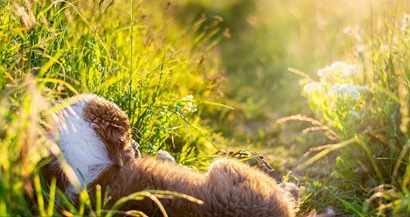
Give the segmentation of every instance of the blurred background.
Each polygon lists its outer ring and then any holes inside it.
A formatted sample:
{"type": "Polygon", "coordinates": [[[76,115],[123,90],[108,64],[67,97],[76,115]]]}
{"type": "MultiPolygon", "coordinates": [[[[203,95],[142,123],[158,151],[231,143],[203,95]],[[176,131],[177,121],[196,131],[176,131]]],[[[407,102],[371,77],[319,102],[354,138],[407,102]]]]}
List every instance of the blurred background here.
{"type": "MultiPolygon", "coordinates": [[[[306,186],[313,195],[306,192],[305,196],[304,210],[316,209],[323,212],[328,206],[339,206],[337,210],[344,209],[337,196],[337,190],[325,183],[332,173],[332,169],[325,166],[337,158],[336,154],[320,160],[321,162],[302,171],[295,169],[298,165],[307,161],[312,155],[306,154],[311,148],[331,143],[323,132],[304,133],[303,130],[311,126],[310,121],[288,121],[284,123],[277,120],[297,114],[302,114],[307,117],[315,117],[302,94],[300,80],[307,76],[318,81],[317,71],[336,61],[341,61],[356,64],[363,61],[364,52],[373,41],[389,41],[391,37],[384,27],[395,28],[402,24],[401,15],[409,10],[407,1],[349,0],[243,0],[209,1],[171,1],[175,8],[175,16],[182,25],[190,25],[189,20],[196,19],[206,19],[210,23],[218,21],[219,32],[214,37],[222,41],[211,51],[220,58],[221,72],[225,78],[221,86],[223,95],[221,102],[236,109],[234,110],[221,109],[218,114],[212,118],[218,129],[226,139],[224,148],[231,150],[245,149],[260,152],[273,166],[281,179],[288,174],[292,174],[290,180],[306,186]]],[[[341,181],[336,179],[336,183],[341,181]]]]}
{"type": "Polygon", "coordinates": [[[213,28],[218,29],[218,33],[214,37],[222,40],[212,51],[215,55],[220,56],[221,73],[225,76],[225,80],[221,86],[224,97],[222,97],[223,103],[235,108],[235,110],[222,110],[216,122],[218,128],[228,140],[228,147],[242,147],[252,149],[259,146],[264,154],[280,153],[284,151],[288,154],[295,153],[286,151],[296,149],[300,151],[296,156],[308,149],[310,145],[294,147],[296,140],[307,140],[306,135],[301,135],[301,130],[307,126],[302,123],[277,124],[277,120],[290,115],[301,114],[309,116],[310,111],[305,100],[301,95],[299,80],[303,78],[300,74],[294,73],[292,69],[300,71],[317,80],[316,71],[335,61],[344,61],[348,62],[353,59],[356,51],[367,40],[359,35],[371,29],[373,18],[380,16],[389,16],[387,10],[397,10],[398,4],[404,4],[404,1],[375,1],[367,0],[363,1],[291,0],[282,1],[256,0],[228,0],[224,1],[169,1],[174,13],[169,16],[176,19],[183,25],[192,25],[192,20],[207,19],[207,24],[218,21],[213,28]]]}

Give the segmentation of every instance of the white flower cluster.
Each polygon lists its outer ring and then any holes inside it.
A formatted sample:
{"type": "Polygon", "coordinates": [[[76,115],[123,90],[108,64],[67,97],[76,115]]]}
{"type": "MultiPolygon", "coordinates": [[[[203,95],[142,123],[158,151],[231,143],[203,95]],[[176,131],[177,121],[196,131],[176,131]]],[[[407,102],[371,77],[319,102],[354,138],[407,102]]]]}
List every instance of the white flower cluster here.
{"type": "Polygon", "coordinates": [[[182,99],[182,101],[186,101],[184,102],[189,101],[193,101],[194,97],[191,95],[186,95],[188,96],[184,96],[182,99]]]}
{"type": "Polygon", "coordinates": [[[324,91],[326,88],[325,84],[321,82],[312,82],[307,84],[303,87],[303,91],[308,94],[310,94],[324,92],[324,91]]]}
{"type": "Polygon", "coordinates": [[[320,78],[320,82],[309,82],[303,86],[303,93],[306,97],[310,106],[314,111],[319,112],[326,122],[334,127],[339,128],[342,132],[355,133],[357,129],[361,129],[365,123],[361,120],[365,120],[368,113],[366,109],[366,97],[371,91],[367,86],[361,85],[362,75],[359,69],[356,65],[340,62],[335,62],[330,65],[318,70],[317,74],[320,78]]]}
{"type": "Polygon", "coordinates": [[[328,95],[331,96],[346,96],[352,99],[359,100],[360,100],[361,93],[365,92],[368,90],[366,86],[359,85],[341,84],[336,84],[332,86],[328,92],[328,95]]]}
{"type": "Polygon", "coordinates": [[[324,67],[326,68],[319,69],[317,73],[321,78],[322,82],[329,82],[340,81],[345,82],[349,81],[353,78],[357,77],[359,70],[357,66],[343,62],[338,61],[333,63],[329,66],[324,67]]]}
{"type": "Polygon", "coordinates": [[[196,112],[197,110],[197,104],[196,104],[193,102],[194,98],[192,95],[188,95],[184,97],[180,100],[184,103],[184,109],[189,112],[196,112]]]}
{"type": "Polygon", "coordinates": [[[357,83],[359,75],[359,70],[357,66],[343,62],[337,61],[328,66],[318,70],[317,74],[320,76],[320,82],[311,82],[305,85],[303,89],[304,93],[309,95],[316,94],[334,96],[346,95],[354,99],[360,99],[360,93],[368,89],[364,86],[358,85],[354,85],[357,83]]]}

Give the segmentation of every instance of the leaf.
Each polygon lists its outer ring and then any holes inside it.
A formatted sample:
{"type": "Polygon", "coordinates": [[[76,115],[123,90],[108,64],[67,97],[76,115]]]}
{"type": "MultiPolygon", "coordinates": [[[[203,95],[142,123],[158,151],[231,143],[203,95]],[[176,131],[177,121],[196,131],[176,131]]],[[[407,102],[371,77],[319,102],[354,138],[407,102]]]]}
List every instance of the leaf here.
{"type": "Polygon", "coordinates": [[[362,207],[356,206],[358,205],[351,204],[348,202],[342,199],[339,199],[344,205],[348,210],[352,211],[356,214],[361,217],[364,217],[363,212],[361,208],[362,207]]]}

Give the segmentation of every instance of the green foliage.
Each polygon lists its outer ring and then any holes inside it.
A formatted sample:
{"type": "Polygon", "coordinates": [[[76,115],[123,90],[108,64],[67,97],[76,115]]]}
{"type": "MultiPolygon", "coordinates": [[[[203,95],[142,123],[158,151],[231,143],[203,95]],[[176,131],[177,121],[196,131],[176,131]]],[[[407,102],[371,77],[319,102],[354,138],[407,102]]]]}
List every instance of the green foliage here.
{"type": "MultiPolygon", "coordinates": [[[[57,156],[61,154],[56,146],[47,139],[45,120],[50,113],[59,108],[51,105],[57,100],[81,93],[94,93],[115,102],[129,115],[134,133],[133,138],[140,143],[145,153],[154,155],[160,148],[169,151],[178,162],[203,170],[214,156],[210,154],[227,144],[220,132],[230,137],[228,145],[236,148],[259,149],[261,153],[268,154],[266,160],[275,162],[275,170],[285,173],[291,168],[295,173],[285,177],[301,181],[307,191],[301,207],[301,214],[313,210],[323,211],[329,205],[338,212],[362,216],[406,216],[409,212],[409,184],[410,180],[409,151],[409,97],[410,68],[409,49],[410,44],[409,15],[400,15],[405,9],[403,1],[398,1],[395,10],[390,9],[390,4],[367,7],[370,1],[335,1],[330,4],[321,1],[299,0],[270,1],[266,0],[192,1],[146,1],[142,0],[120,1],[105,0],[95,1],[0,1],[0,157],[0,215],[82,215],[111,216],[117,210],[105,210],[107,194],[91,198],[86,191],[81,192],[79,206],[74,206],[54,184],[43,186],[38,170],[44,163],[41,159],[51,153],[57,156]],[[289,73],[288,67],[303,69],[306,74],[290,69],[303,75],[302,92],[311,110],[301,100],[295,74],[289,73]],[[277,124],[288,120],[303,120],[293,129],[277,124]],[[284,118],[276,123],[275,119],[294,113],[313,114],[317,120],[298,115],[284,118]],[[223,71],[229,81],[220,89],[223,71]],[[314,125],[303,131],[312,133],[295,136],[310,123],[314,125]],[[306,155],[317,153],[307,160],[299,156],[310,149],[306,155]],[[374,17],[380,11],[387,12],[383,19],[374,17]],[[233,113],[229,107],[217,102],[233,105],[236,109],[233,113]],[[317,76],[308,72],[321,67],[317,76]],[[54,200],[57,194],[60,202],[54,200]]],[[[136,193],[120,202],[148,197],[189,197],[169,192],[147,192],[136,193]]],[[[244,157],[242,151],[221,154],[244,157]]],[[[139,211],[129,211],[129,215],[140,215],[139,211]]]]}
{"type": "Polygon", "coordinates": [[[1,143],[0,150],[2,157],[0,161],[1,165],[0,188],[0,215],[11,215],[19,213],[21,215],[30,216],[29,203],[26,199],[26,196],[33,198],[35,194],[29,176],[36,173],[36,164],[44,157],[48,156],[48,150],[51,145],[46,136],[43,128],[40,123],[39,112],[46,108],[39,92],[30,79],[27,79],[19,85],[13,85],[14,89],[3,95],[1,100],[0,117],[0,123],[2,127],[0,131],[0,139],[1,143]]]}
{"type": "Polygon", "coordinates": [[[332,175],[337,180],[342,179],[348,181],[335,183],[336,187],[346,191],[357,190],[358,198],[342,193],[336,195],[348,211],[360,216],[378,215],[383,216],[396,215],[401,216],[409,213],[408,193],[409,165],[408,141],[410,137],[408,129],[409,125],[409,96],[410,88],[408,84],[410,80],[409,53],[408,15],[398,15],[388,19],[385,24],[378,31],[372,32],[366,44],[362,44],[365,48],[354,65],[341,62],[336,62],[318,71],[319,82],[315,82],[311,78],[307,78],[302,82],[304,95],[313,111],[326,128],[328,136],[335,144],[324,146],[323,150],[302,166],[306,166],[337,149],[339,153],[334,165],[335,170],[332,175]],[[400,23],[399,29],[388,24],[392,22],[400,23]]]}
{"type": "MultiPolygon", "coordinates": [[[[115,102],[129,115],[135,140],[139,142],[145,153],[153,154],[160,149],[169,150],[172,154],[179,153],[176,161],[201,168],[209,162],[211,154],[218,149],[210,127],[201,113],[208,107],[225,107],[215,101],[220,97],[217,93],[220,79],[216,58],[208,57],[207,53],[219,40],[213,31],[202,31],[200,39],[194,32],[198,32],[204,20],[197,21],[193,26],[182,26],[168,18],[174,12],[161,1],[90,1],[48,1],[0,1],[0,86],[1,90],[0,121],[1,162],[0,179],[0,215],[47,216],[54,215],[83,215],[91,212],[100,217],[105,200],[97,199],[95,204],[85,191],[81,193],[79,206],[75,207],[57,190],[55,184],[42,187],[38,170],[44,163],[40,161],[51,153],[60,156],[58,148],[47,139],[45,120],[51,112],[59,108],[51,106],[57,100],[81,93],[94,93],[115,102]],[[55,194],[59,194],[61,211],[54,210],[55,194]]],[[[164,192],[141,192],[139,196],[165,195],[186,196],[164,192]]],[[[218,30],[219,26],[215,24],[212,29],[218,30]]],[[[106,215],[110,216],[115,210],[106,215]]]]}

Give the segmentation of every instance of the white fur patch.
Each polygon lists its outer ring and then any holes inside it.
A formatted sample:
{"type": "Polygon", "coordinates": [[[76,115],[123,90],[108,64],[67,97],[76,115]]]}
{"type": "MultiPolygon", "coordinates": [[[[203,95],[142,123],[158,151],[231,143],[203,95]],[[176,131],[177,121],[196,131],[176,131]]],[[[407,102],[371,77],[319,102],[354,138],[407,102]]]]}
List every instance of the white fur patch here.
{"type": "MultiPolygon", "coordinates": [[[[92,127],[91,123],[85,121],[83,117],[84,109],[89,101],[90,98],[86,98],[62,110],[59,114],[54,116],[57,126],[58,132],[57,139],[56,139],[62,151],[64,156],[74,171],[81,183],[82,187],[84,187],[86,183],[92,182],[108,165],[112,163],[109,157],[103,141],[99,138],[92,127]]],[[[65,193],[70,199],[79,192],[70,184],[65,193]]]]}

